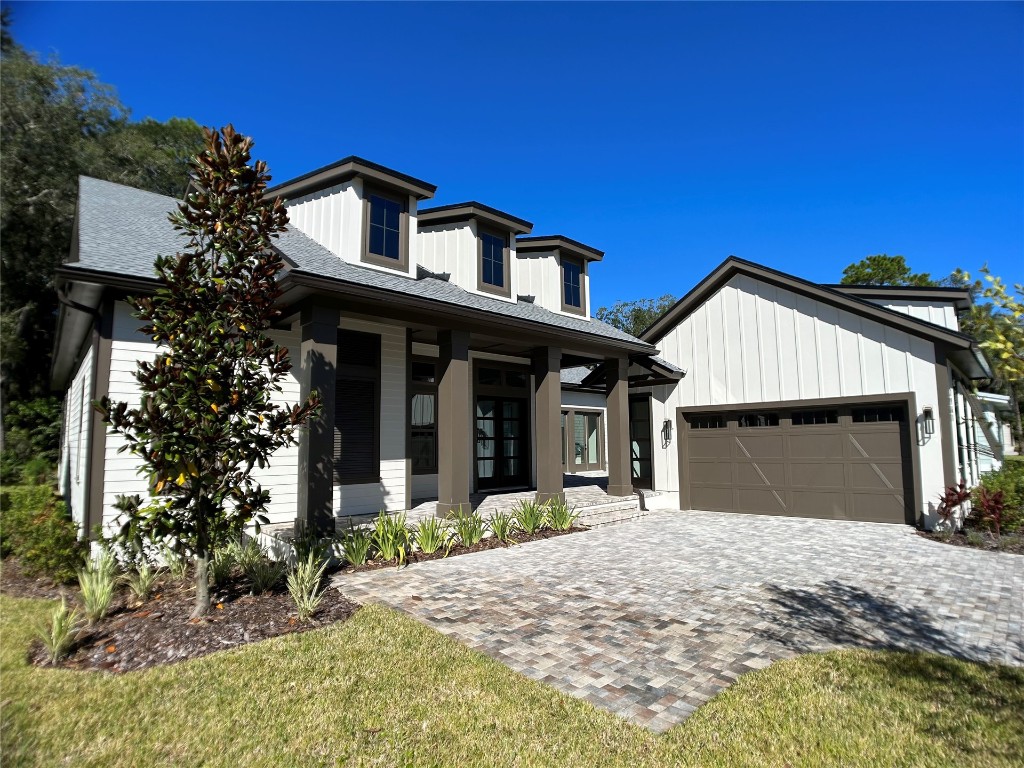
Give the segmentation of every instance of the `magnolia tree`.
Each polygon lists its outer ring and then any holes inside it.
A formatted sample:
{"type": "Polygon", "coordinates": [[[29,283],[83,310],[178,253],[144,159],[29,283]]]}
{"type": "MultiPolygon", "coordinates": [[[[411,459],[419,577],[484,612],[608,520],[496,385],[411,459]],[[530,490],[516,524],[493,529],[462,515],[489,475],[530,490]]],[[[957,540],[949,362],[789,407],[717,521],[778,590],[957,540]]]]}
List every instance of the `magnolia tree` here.
{"type": "Polygon", "coordinates": [[[105,398],[97,405],[111,431],[127,441],[121,449],[139,456],[155,502],[128,509],[121,536],[133,540],[169,541],[195,558],[196,599],[193,617],[203,616],[209,609],[208,565],[213,549],[254,521],[261,524],[270,495],[251,476],[255,467],[265,467],[273,451],[296,442],[299,428],[320,413],[320,401],[315,392],[307,401],[288,407],[271,401],[291,367],[287,352],[266,335],[279,312],[274,306],[279,295],[276,279],[283,260],[271,247],[271,241],[286,228],[287,214],[279,198],[270,203],[263,195],[270,177],[262,160],[250,165],[251,138],[240,135],[229,125],[220,131],[206,130],[205,150],[192,161],[192,183],[184,201],[169,219],[188,239],[181,254],[157,257],[155,267],[161,283],[154,295],[130,300],[144,332],[160,345],[154,361],[141,361],[135,374],[142,395],[138,409],[105,398]]]}

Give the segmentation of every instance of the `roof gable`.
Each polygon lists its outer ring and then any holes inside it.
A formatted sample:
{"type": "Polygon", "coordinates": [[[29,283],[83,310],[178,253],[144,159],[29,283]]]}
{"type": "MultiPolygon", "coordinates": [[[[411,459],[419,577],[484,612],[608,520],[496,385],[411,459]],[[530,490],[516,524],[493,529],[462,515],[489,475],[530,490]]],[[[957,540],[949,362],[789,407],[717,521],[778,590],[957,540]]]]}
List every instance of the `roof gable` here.
{"type": "Polygon", "coordinates": [[[746,275],[752,278],[875,321],[931,341],[944,343],[961,350],[972,347],[972,339],[966,335],[926,321],[915,318],[832,288],[815,283],[735,257],[730,256],[650,326],[639,335],[647,343],[655,344],[736,275],[746,275]]]}

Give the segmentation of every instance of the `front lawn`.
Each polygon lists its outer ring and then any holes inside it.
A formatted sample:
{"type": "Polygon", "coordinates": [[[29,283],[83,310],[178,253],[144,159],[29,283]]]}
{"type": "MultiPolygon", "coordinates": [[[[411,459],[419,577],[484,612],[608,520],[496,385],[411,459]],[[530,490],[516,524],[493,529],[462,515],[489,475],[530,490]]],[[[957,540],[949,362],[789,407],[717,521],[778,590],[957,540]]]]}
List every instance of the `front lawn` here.
{"type": "Polygon", "coordinates": [[[206,765],[528,766],[819,765],[1019,765],[1024,763],[1024,670],[971,664],[934,656],[856,651],[802,657],[749,675],[666,734],[658,736],[522,676],[408,618],[381,607],[365,607],[346,623],[306,633],[286,636],[162,668],[117,675],[29,667],[24,660],[34,625],[54,603],[0,597],[0,699],[3,703],[0,748],[5,766],[73,764],[77,766],[206,765]]]}

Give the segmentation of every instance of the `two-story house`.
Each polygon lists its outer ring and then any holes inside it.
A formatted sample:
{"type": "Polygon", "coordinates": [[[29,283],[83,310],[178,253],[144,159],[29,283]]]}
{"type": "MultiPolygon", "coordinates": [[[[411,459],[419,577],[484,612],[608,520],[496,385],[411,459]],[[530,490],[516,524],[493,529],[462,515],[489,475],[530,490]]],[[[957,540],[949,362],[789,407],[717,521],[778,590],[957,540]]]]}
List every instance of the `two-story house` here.
{"type": "MultiPolygon", "coordinates": [[[[437,499],[438,515],[468,505],[473,491],[534,488],[539,500],[563,496],[563,471],[606,469],[610,496],[631,495],[627,381],[629,366],[647,360],[654,347],[591,317],[590,274],[603,252],[560,235],[534,236],[530,222],[479,203],[422,207],[435,193],[434,185],[353,156],[267,190],[285,201],[291,225],[276,243],[288,266],[280,277],[282,318],[274,333],[290,351],[294,369],[281,398],[290,403],[319,390],[328,417],[304,433],[297,448],[279,451],[258,479],[271,492],[270,522],[300,521],[326,528],[335,517],[408,509],[416,499],[437,499]],[[588,410],[586,396],[568,390],[563,411],[561,370],[601,364],[600,402],[588,410]]],[[[154,288],[154,257],[179,251],[185,242],[167,220],[175,199],[89,178],[81,179],[72,253],[57,275],[62,303],[52,377],[54,389],[67,390],[59,484],[84,532],[115,520],[118,495],[149,492],[131,453],[119,453],[121,439],[108,433],[90,404],[104,395],[134,404],[139,397],[134,374],[138,360],[155,355],[156,346],[140,332],[125,298],[154,288]]]]}

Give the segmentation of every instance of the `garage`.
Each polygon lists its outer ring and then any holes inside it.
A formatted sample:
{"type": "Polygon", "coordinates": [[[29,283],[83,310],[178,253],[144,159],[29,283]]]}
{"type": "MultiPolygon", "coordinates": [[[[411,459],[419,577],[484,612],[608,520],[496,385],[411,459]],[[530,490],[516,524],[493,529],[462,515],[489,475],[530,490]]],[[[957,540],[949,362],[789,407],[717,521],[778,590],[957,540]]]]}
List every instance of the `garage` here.
{"type": "Polygon", "coordinates": [[[689,509],[893,523],[914,523],[913,446],[910,439],[909,402],[867,402],[849,401],[753,405],[715,409],[679,408],[680,508],[689,509]]]}

